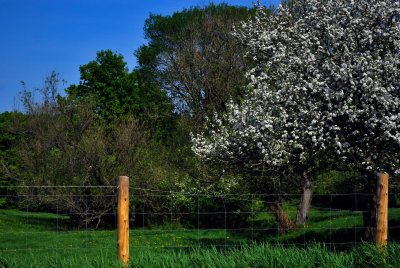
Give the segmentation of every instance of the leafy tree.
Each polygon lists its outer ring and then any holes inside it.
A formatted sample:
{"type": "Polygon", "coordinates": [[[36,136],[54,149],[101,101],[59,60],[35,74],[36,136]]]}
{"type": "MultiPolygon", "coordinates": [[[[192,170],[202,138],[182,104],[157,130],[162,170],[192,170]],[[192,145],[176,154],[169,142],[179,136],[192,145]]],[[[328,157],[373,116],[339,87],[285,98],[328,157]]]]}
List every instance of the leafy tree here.
{"type": "Polygon", "coordinates": [[[248,17],[252,11],[245,7],[230,6],[226,4],[215,5],[211,4],[203,8],[195,7],[178,12],[170,16],[166,16],[151,14],[145,23],[144,31],[148,44],[139,48],[136,52],[140,69],[149,71],[149,79],[156,82],[171,95],[177,108],[181,113],[189,115],[192,120],[192,125],[199,126],[205,115],[210,115],[225,110],[225,104],[230,97],[236,99],[243,94],[243,87],[245,83],[243,74],[249,63],[243,56],[244,51],[236,39],[232,37],[231,32],[234,25],[248,17]]]}
{"type": "Polygon", "coordinates": [[[97,53],[96,60],[92,61],[85,65],[80,66],[81,80],[79,85],[71,85],[66,91],[71,99],[87,100],[91,99],[95,102],[94,111],[102,118],[109,122],[122,117],[127,117],[131,114],[151,128],[154,135],[158,140],[164,137],[173,126],[172,104],[166,93],[162,91],[153,83],[145,82],[145,73],[137,70],[130,73],[127,67],[122,55],[115,53],[110,50],[102,50],[97,53]]]}
{"type": "Polygon", "coordinates": [[[128,74],[128,70],[121,54],[118,55],[109,50],[104,51],[99,51],[95,61],[92,61],[85,65],[80,66],[81,82],[77,85],[72,85],[67,89],[67,93],[76,97],[94,97],[96,102],[96,112],[103,117],[108,118],[114,115],[119,115],[123,113],[123,108],[126,101],[125,99],[121,98],[124,91],[126,91],[123,84],[123,80],[128,74]]]}
{"type": "MultiPolygon", "coordinates": [[[[275,16],[268,16],[264,9],[259,7],[255,20],[245,23],[237,35],[244,44],[248,44],[249,55],[256,58],[257,64],[248,73],[252,90],[240,106],[232,103],[229,107],[230,113],[225,119],[226,125],[220,120],[209,136],[201,135],[194,139],[194,149],[197,154],[209,160],[236,166],[243,162],[253,167],[264,163],[273,169],[293,163],[306,163],[319,154],[328,155],[365,175],[366,187],[374,188],[375,180],[372,171],[399,173],[400,119],[399,79],[400,25],[400,3],[393,1],[324,1],[294,1],[294,9],[303,10],[303,16],[294,22],[289,8],[281,6],[275,16]]],[[[364,216],[364,225],[374,226],[373,212],[364,216]]],[[[368,236],[373,236],[369,227],[368,236]]]]}
{"type": "Polygon", "coordinates": [[[221,174],[220,168],[213,169],[199,164],[190,148],[190,130],[201,128],[205,116],[209,116],[216,112],[221,113],[225,112],[225,103],[231,97],[237,100],[243,95],[245,82],[244,73],[250,62],[243,57],[244,51],[242,46],[231,34],[234,25],[245,19],[252,14],[254,10],[243,7],[230,6],[226,4],[215,5],[211,4],[203,7],[194,7],[177,12],[169,16],[151,14],[145,23],[144,32],[149,44],[141,46],[136,52],[140,71],[146,74],[146,79],[158,85],[172,97],[176,110],[179,115],[178,129],[174,137],[174,164],[177,168],[188,172],[187,181],[196,181],[203,185],[208,185],[221,174]]]}

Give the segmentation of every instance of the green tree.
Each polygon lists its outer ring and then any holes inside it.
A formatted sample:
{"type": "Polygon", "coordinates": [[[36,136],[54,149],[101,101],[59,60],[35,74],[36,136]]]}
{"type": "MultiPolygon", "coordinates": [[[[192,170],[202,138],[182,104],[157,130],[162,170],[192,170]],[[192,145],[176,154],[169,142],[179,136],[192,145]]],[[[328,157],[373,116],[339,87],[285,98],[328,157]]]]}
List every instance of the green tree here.
{"type": "Polygon", "coordinates": [[[163,138],[173,126],[173,106],[166,93],[160,90],[155,83],[148,82],[144,80],[145,75],[143,71],[135,70],[129,72],[122,55],[115,53],[110,50],[102,50],[97,53],[96,59],[84,65],[80,66],[80,81],[78,85],[72,85],[65,89],[70,99],[88,100],[92,99],[95,103],[94,108],[95,113],[110,123],[115,119],[127,117],[133,115],[152,130],[153,136],[159,139],[163,138]]]}
{"type": "Polygon", "coordinates": [[[243,56],[244,50],[232,36],[231,32],[234,25],[238,24],[252,14],[254,10],[244,7],[230,6],[226,4],[215,5],[211,4],[203,7],[194,7],[174,13],[170,16],[152,14],[146,19],[144,30],[148,44],[142,46],[134,53],[138,58],[139,69],[147,81],[156,84],[172,98],[179,117],[178,127],[173,140],[172,155],[169,159],[177,169],[187,171],[186,182],[196,181],[203,185],[212,184],[212,180],[219,177],[221,171],[217,170],[212,172],[209,167],[199,166],[198,162],[190,148],[190,141],[189,134],[193,129],[202,128],[205,117],[210,117],[216,112],[221,113],[225,112],[225,103],[230,98],[239,99],[243,92],[244,79],[243,74],[249,63],[243,56]]]}
{"type": "Polygon", "coordinates": [[[96,108],[96,112],[101,116],[105,118],[109,118],[115,115],[117,116],[123,113],[123,106],[128,100],[123,96],[126,90],[124,83],[128,74],[128,70],[124,61],[122,55],[114,53],[109,50],[101,51],[97,52],[96,60],[92,61],[85,65],[80,66],[80,81],[79,85],[71,85],[67,90],[68,94],[78,98],[91,97],[95,98],[96,108]]]}
{"type": "Polygon", "coordinates": [[[245,7],[230,6],[226,4],[211,4],[203,8],[195,7],[177,12],[169,16],[151,14],[145,23],[144,31],[148,44],[140,47],[135,53],[138,59],[139,69],[148,71],[148,79],[156,82],[171,95],[178,110],[192,120],[192,125],[199,126],[204,117],[212,115],[215,111],[220,112],[225,110],[225,103],[232,97],[236,99],[243,94],[243,87],[245,80],[243,74],[250,62],[243,58],[244,51],[241,46],[231,34],[233,26],[250,16],[253,10],[245,7]]]}

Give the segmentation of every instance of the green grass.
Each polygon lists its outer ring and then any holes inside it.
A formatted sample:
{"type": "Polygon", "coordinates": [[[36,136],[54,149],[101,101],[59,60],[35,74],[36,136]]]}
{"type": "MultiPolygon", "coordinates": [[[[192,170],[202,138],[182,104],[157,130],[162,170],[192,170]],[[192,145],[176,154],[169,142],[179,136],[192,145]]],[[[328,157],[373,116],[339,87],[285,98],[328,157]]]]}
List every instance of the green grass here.
{"type": "MultiPolygon", "coordinates": [[[[385,259],[373,245],[361,244],[362,216],[360,212],[342,211],[329,211],[314,208],[310,214],[309,222],[306,226],[291,230],[285,235],[278,235],[275,221],[272,215],[267,213],[255,213],[253,218],[249,218],[248,227],[261,231],[243,230],[207,230],[187,229],[180,226],[166,226],[162,229],[135,229],[130,232],[130,267],[294,267],[400,267],[400,244],[392,242],[387,248],[385,259]],[[354,245],[348,242],[361,243],[354,245]],[[291,246],[286,244],[297,244],[291,246]]],[[[68,217],[45,213],[26,212],[15,210],[0,210],[0,267],[115,267],[118,263],[116,256],[116,230],[79,230],[69,227],[68,217]]],[[[389,226],[397,226],[400,218],[400,208],[390,208],[389,213],[389,226]]],[[[295,203],[285,203],[285,207],[291,217],[295,217],[295,203]]],[[[389,233],[391,241],[399,241],[399,230],[392,228],[389,233]]]]}
{"type": "MultiPolygon", "coordinates": [[[[214,247],[203,249],[192,248],[187,250],[181,249],[144,248],[136,249],[131,249],[130,267],[400,267],[400,244],[388,244],[385,257],[374,246],[369,244],[358,246],[347,252],[333,252],[323,245],[314,244],[304,249],[295,247],[273,246],[266,244],[236,248],[219,249],[214,247]]],[[[104,249],[90,249],[86,250],[31,251],[4,253],[0,253],[0,267],[117,267],[119,262],[116,257],[116,250],[104,249]]]]}

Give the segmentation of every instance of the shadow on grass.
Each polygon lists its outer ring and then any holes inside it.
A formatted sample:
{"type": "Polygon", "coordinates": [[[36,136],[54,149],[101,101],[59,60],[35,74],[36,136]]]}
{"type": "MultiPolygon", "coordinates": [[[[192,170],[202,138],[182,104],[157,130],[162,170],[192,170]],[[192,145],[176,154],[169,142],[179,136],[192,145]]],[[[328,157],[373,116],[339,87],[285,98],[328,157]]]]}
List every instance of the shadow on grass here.
{"type": "Polygon", "coordinates": [[[392,242],[400,242],[400,218],[396,218],[398,219],[389,219],[388,222],[388,240],[392,242]]]}
{"type": "MultiPolygon", "coordinates": [[[[44,216],[36,215],[32,216],[18,215],[13,215],[12,218],[13,219],[11,227],[15,227],[22,230],[33,229],[37,230],[56,231],[68,231],[73,229],[73,228],[69,219],[64,217],[56,218],[52,218],[44,216]]],[[[7,220],[4,221],[7,222],[7,220]]]]}
{"type": "Polygon", "coordinates": [[[341,217],[345,218],[354,217],[361,217],[363,213],[354,211],[342,212],[336,212],[332,211],[334,212],[327,212],[325,213],[317,212],[311,215],[310,214],[309,221],[314,223],[317,222],[329,221],[330,220],[333,218],[337,218],[341,217]]]}

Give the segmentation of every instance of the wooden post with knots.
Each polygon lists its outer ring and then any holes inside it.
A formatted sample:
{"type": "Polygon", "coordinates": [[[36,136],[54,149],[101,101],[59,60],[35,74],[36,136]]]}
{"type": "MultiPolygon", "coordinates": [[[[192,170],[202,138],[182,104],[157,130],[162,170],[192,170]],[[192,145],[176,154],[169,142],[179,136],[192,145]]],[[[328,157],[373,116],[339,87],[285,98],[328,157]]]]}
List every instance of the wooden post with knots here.
{"type": "Polygon", "coordinates": [[[377,184],[377,202],[376,219],[377,223],[376,236],[376,243],[378,247],[383,247],[387,244],[388,232],[388,178],[388,174],[379,174],[377,184]]]}
{"type": "Polygon", "coordinates": [[[119,184],[118,207],[118,249],[118,258],[124,263],[128,266],[129,256],[129,178],[126,176],[119,176],[119,184]]]}

